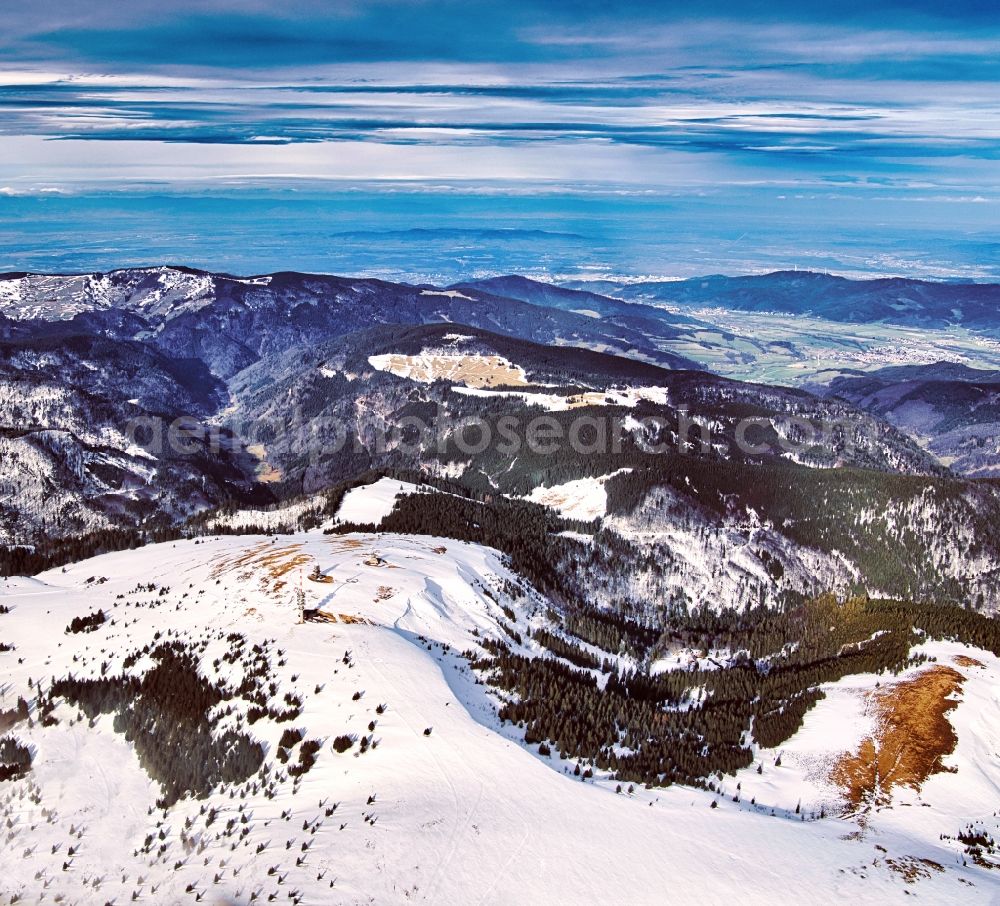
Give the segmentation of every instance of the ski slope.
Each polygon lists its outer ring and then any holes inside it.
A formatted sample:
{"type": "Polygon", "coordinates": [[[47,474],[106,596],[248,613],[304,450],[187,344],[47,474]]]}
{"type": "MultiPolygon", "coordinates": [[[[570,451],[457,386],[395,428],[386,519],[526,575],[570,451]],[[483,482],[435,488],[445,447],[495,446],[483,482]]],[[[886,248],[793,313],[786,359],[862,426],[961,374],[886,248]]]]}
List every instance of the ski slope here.
{"type": "MultiPolygon", "coordinates": [[[[163,636],[208,641],[201,667],[206,675],[238,678],[236,666],[211,664],[229,649],[228,634],[237,632],[256,644],[271,640],[277,696],[296,691],[304,704],[293,724],[323,742],[316,764],[299,783],[283,782],[274,799],[232,788],[216,790],[206,802],[184,798],[165,813],[155,807],[159,792],[109,718],[77,721],[76,707],[58,705],[56,726],[19,724],[12,732],[35,749],[29,777],[0,784],[0,820],[4,825],[0,902],[138,903],[550,903],[700,903],[903,902],[915,894],[925,902],[995,902],[1000,893],[997,875],[962,861],[959,849],[938,837],[996,806],[995,736],[968,737],[998,723],[998,659],[973,651],[984,666],[969,671],[964,700],[953,713],[962,738],[957,773],[936,774],[922,792],[928,807],[886,809],[862,827],[852,818],[777,817],[730,798],[739,778],[726,778],[724,796],[678,787],[615,793],[616,781],[599,775],[586,783],[572,776],[573,762],[541,756],[519,744],[517,727],[499,727],[492,695],[469,670],[459,653],[501,633],[502,607],[513,608],[521,631],[543,619],[546,602],[530,589],[511,597],[511,583],[519,583],[492,549],[446,539],[382,534],[325,535],[317,531],[278,538],[250,536],[181,541],[103,556],[28,578],[0,581],[2,640],[15,648],[3,653],[3,710],[53,676],[118,673],[127,653],[163,636]],[[330,740],[341,734],[366,735],[372,720],[377,747],[336,754],[330,740]],[[888,859],[933,859],[941,868],[909,882],[888,859]],[[67,634],[68,622],[102,608],[109,620],[90,633],[67,634]],[[296,623],[295,591],[298,587],[327,622],[296,623]],[[217,808],[219,817],[207,827],[202,807],[217,808]],[[142,841],[152,833],[156,849],[142,854],[142,841]],[[223,833],[230,819],[245,837],[223,833]],[[308,578],[316,565],[325,579],[308,578]]],[[[808,748],[822,722],[831,720],[823,746],[864,730],[846,695],[819,703],[801,732],[808,748]]],[[[251,726],[273,764],[278,737],[287,725],[264,719],[251,726]]],[[[774,793],[787,802],[799,777],[774,793]]]]}

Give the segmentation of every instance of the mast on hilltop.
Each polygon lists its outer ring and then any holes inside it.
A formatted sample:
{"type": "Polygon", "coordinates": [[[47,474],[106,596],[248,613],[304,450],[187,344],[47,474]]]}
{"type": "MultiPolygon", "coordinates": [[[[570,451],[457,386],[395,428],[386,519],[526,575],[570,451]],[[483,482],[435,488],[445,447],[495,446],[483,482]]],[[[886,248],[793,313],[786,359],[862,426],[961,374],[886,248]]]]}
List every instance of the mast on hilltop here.
{"type": "Polygon", "coordinates": [[[302,571],[300,567],[299,572],[299,581],[298,586],[295,592],[294,603],[296,618],[296,622],[300,624],[304,622],[305,600],[305,594],[302,583],[302,571]]]}

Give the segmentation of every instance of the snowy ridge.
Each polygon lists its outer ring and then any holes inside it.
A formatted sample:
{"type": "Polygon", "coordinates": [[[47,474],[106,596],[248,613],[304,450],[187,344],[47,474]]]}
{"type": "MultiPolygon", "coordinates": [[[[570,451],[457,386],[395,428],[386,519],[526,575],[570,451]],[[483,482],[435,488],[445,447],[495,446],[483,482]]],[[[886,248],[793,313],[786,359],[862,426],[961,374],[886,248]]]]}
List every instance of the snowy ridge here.
{"type": "Polygon", "coordinates": [[[453,391],[461,394],[486,398],[514,397],[530,405],[539,406],[549,411],[563,411],[590,406],[617,406],[635,408],[640,401],[648,401],[663,405],[669,405],[669,392],[666,388],[654,387],[614,387],[599,391],[582,391],[571,394],[560,394],[548,393],[531,390],[492,390],[474,386],[455,386],[453,391]]]}
{"type": "Polygon", "coordinates": [[[82,312],[119,307],[150,314],[178,313],[200,307],[214,299],[215,279],[212,275],[195,273],[170,267],[136,268],[105,274],[54,276],[32,274],[0,279],[0,314],[16,320],[38,319],[51,320],[67,320],[82,312]]]}
{"type": "MultiPolygon", "coordinates": [[[[164,811],[155,806],[159,791],[109,717],[78,721],[76,707],[57,703],[53,725],[19,723],[13,732],[33,748],[33,765],[27,777],[0,785],[7,849],[20,854],[0,877],[0,891],[28,903],[59,896],[82,903],[137,900],[163,902],[288,900],[319,904],[361,902],[661,902],[664,889],[680,901],[722,902],[752,895],[764,903],[800,903],[803,886],[817,902],[900,903],[916,892],[931,902],[988,900],[999,891],[993,873],[961,862],[956,846],[938,835],[953,832],[965,806],[989,808],[996,740],[981,731],[1000,717],[994,692],[1000,663],[969,649],[935,650],[939,657],[965,652],[983,660],[982,677],[970,676],[954,718],[960,734],[956,773],[936,774],[920,793],[927,809],[900,808],[874,815],[861,835],[850,822],[776,816],[729,797],[739,779],[725,780],[726,796],[676,787],[615,795],[613,780],[567,777],[573,763],[533,754],[516,743],[517,728],[497,725],[494,700],[455,652],[504,636],[510,608],[522,630],[544,613],[545,602],[505,568],[494,550],[440,538],[360,534],[332,537],[314,531],[275,541],[265,536],[176,542],[110,555],[0,586],[7,613],[0,616],[6,642],[3,709],[32,696],[38,679],[70,674],[80,677],[149,669],[148,657],[126,668],[126,655],[159,638],[206,643],[199,668],[208,677],[240,679],[244,667],[222,660],[239,636],[269,653],[276,698],[298,695],[302,710],[289,724],[259,719],[248,730],[266,744],[266,762],[279,778],[287,772],[274,757],[284,728],[299,727],[321,743],[314,766],[297,782],[287,777],[274,786],[230,784],[202,800],[184,798],[164,811]],[[301,581],[308,606],[327,621],[296,624],[293,592],[301,581]],[[108,620],[90,632],[67,634],[68,623],[101,608],[108,620]],[[910,884],[896,867],[910,858],[938,864],[910,884]],[[337,754],[331,740],[353,733],[352,748],[337,754]],[[317,566],[322,579],[297,578],[317,566]]],[[[839,704],[845,746],[865,728],[845,697],[839,704]]],[[[807,750],[824,701],[785,748],[807,750]]],[[[773,786],[774,798],[788,801],[796,786],[773,786]]],[[[770,767],[759,779],[761,802],[774,773],[770,767]]]]}

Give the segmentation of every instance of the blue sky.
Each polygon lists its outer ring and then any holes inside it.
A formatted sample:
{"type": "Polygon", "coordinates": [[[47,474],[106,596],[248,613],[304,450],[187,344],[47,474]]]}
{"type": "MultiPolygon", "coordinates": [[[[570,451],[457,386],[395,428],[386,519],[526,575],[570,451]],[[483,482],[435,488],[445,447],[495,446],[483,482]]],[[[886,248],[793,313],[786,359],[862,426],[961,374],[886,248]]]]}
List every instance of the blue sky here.
{"type": "Polygon", "coordinates": [[[278,265],[422,276],[510,270],[679,275],[797,265],[851,272],[904,272],[930,276],[1000,277],[994,213],[1000,192],[1000,12],[988,2],[709,2],[699,4],[562,2],[298,2],[37,2],[0,13],[0,269],[83,269],[170,259],[249,272],[278,265]],[[483,242],[491,228],[493,248],[473,262],[455,244],[483,242]],[[392,231],[393,242],[374,250],[380,229],[392,231]]]}

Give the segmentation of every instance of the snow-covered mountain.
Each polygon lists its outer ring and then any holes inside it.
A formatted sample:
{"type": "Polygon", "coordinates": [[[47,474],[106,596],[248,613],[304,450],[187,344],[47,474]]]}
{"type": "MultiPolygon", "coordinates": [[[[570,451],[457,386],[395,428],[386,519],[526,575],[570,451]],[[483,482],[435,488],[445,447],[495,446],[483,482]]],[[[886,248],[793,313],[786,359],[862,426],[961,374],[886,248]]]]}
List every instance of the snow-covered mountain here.
{"type": "Polygon", "coordinates": [[[218,507],[267,506],[328,492],[368,472],[399,471],[454,481],[457,492],[559,503],[566,518],[556,531],[583,533],[589,539],[539,557],[561,562],[566,591],[607,605],[623,593],[628,607],[773,605],[828,590],[851,590],[996,607],[1000,552],[986,526],[1000,509],[996,486],[959,480],[903,432],[834,395],[819,397],[797,389],[729,380],[704,371],[661,367],[685,362],[662,346],[678,331],[702,328],[668,311],[512,278],[442,289],[298,274],[238,278],[173,268],[151,268],[80,277],[10,276],[4,282],[7,317],[0,318],[0,448],[7,466],[0,484],[0,538],[5,572],[29,572],[105,549],[206,530],[189,522],[218,507]],[[448,438],[418,447],[394,429],[415,419],[438,424],[515,419],[524,429],[540,415],[553,419],[566,437],[582,419],[621,439],[614,451],[580,454],[564,445],[558,456],[537,455],[523,443],[515,456],[491,447],[466,455],[448,438]],[[602,508],[573,504],[597,480],[604,494],[602,508]],[[608,557],[630,564],[626,576],[600,567],[608,557]]]}
{"type": "Polygon", "coordinates": [[[247,482],[241,461],[248,458],[225,436],[212,445],[207,420],[227,398],[226,386],[199,361],[169,359],[145,344],[82,331],[64,336],[44,331],[39,335],[0,340],[0,453],[5,465],[0,481],[0,545],[32,544],[40,537],[64,538],[85,533],[185,518],[227,498],[247,482]],[[165,432],[179,419],[184,419],[186,452],[167,445],[143,446],[142,439],[165,432]]]}
{"type": "MultiPolygon", "coordinates": [[[[316,531],[287,537],[211,537],[107,555],[0,586],[4,607],[3,761],[15,767],[0,789],[6,859],[0,889],[7,902],[379,902],[661,902],[665,892],[679,901],[798,902],[806,888],[814,900],[883,903],[919,896],[930,901],[988,902],[999,892],[991,842],[997,830],[989,795],[996,783],[998,657],[970,646],[927,641],[918,650],[937,662],[917,664],[897,677],[860,674],[830,684],[800,730],[775,750],[753,744],[753,766],[704,787],[642,787],[552,746],[525,745],[525,729],[498,717],[508,696],[477,663],[501,645],[532,659],[566,664],[538,641],[552,625],[550,604],[487,547],[424,536],[353,534],[332,536],[316,531]],[[904,777],[869,802],[838,774],[869,738],[882,747],[876,703],[932,670],[947,671],[955,690],[942,718],[958,737],[953,749],[940,743],[938,771],[904,777]],[[309,620],[298,623],[296,589],[302,587],[309,620]]],[[[349,505],[373,520],[386,508],[381,491],[366,491],[349,505]]],[[[700,653],[683,647],[654,665],[660,672],[700,653]]]]}
{"type": "Polygon", "coordinates": [[[155,267],[86,277],[0,278],[0,566],[0,662],[0,827],[6,847],[0,902],[304,903],[690,901],[835,902],[995,900],[1000,894],[992,792],[997,786],[1000,572],[1000,485],[955,474],[915,425],[897,373],[843,379],[822,395],[695,370],[677,351],[707,327],[668,309],[510,278],[441,288],[290,274],[245,278],[155,267]],[[571,442],[546,452],[528,440],[537,422],[571,442]],[[460,443],[467,422],[505,443],[460,443]],[[161,431],[176,431],[184,443],[155,443],[161,431]]]}
{"type": "Polygon", "coordinates": [[[670,303],[685,306],[715,305],[738,310],[773,312],[823,317],[835,321],[858,323],[885,322],[901,325],[972,328],[995,334],[1000,328],[1000,285],[994,283],[938,282],[901,278],[852,279],[810,271],[780,271],[750,276],[717,275],[672,281],[645,281],[622,283],[611,281],[572,281],[566,287],[650,304],[670,303]]]}
{"type": "Polygon", "coordinates": [[[167,266],[82,276],[0,275],[0,315],[13,321],[68,321],[89,315],[91,321],[125,314],[136,319],[131,333],[171,357],[196,357],[206,362],[215,374],[225,378],[263,358],[325,342],[330,338],[383,324],[457,322],[543,342],[598,348],[642,358],[670,367],[691,367],[693,361],[660,348],[639,329],[571,312],[537,306],[479,291],[453,292],[368,279],[289,273],[243,278],[167,266]]]}

